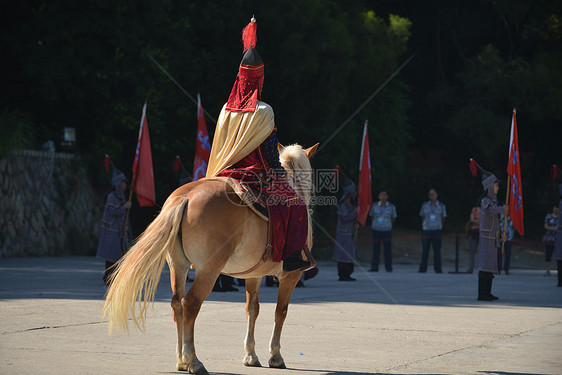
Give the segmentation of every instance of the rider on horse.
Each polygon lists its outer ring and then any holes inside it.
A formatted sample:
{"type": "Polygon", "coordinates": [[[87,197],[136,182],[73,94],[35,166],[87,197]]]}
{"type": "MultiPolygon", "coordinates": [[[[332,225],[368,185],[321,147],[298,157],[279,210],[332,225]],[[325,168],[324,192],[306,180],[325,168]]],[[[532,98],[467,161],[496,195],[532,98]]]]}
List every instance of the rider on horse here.
{"type": "Polygon", "coordinates": [[[255,47],[257,41],[256,32],[257,25],[253,17],[251,21],[242,31],[242,37],[244,44],[244,55],[240,65],[238,74],[227,103],[223,106],[217,123],[206,176],[211,177],[217,176],[228,177],[241,181],[260,191],[268,197],[269,217],[272,226],[271,237],[273,252],[272,259],[277,262],[283,261],[284,271],[304,270],[310,267],[310,261],[302,260],[301,251],[305,248],[308,232],[308,211],[306,205],[285,179],[286,173],[279,160],[278,143],[272,107],[260,100],[264,77],[264,64],[255,47]]]}

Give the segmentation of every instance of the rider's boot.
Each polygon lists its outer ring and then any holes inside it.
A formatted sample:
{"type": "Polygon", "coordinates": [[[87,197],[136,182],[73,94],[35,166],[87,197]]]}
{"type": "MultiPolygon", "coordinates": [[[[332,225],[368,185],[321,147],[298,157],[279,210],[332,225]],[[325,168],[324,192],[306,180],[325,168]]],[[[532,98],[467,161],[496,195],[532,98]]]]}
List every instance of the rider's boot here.
{"type": "Polygon", "coordinates": [[[308,269],[311,265],[310,261],[302,259],[301,253],[300,251],[296,251],[283,260],[283,269],[285,272],[289,272],[298,270],[302,271],[308,269]]]}

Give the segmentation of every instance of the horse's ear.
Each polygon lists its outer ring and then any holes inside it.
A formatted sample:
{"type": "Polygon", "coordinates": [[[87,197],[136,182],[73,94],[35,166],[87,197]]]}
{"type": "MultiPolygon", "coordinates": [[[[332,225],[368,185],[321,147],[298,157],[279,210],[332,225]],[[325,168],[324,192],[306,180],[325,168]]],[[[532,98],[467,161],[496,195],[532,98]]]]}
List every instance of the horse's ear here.
{"type": "Polygon", "coordinates": [[[309,147],[311,148],[306,149],[305,152],[308,158],[312,157],[316,152],[319,145],[319,143],[314,144],[316,145],[309,147]]]}
{"type": "Polygon", "coordinates": [[[281,153],[284,149],[284,147],[279,143],[277,144],[278,152],[281,153]]]}

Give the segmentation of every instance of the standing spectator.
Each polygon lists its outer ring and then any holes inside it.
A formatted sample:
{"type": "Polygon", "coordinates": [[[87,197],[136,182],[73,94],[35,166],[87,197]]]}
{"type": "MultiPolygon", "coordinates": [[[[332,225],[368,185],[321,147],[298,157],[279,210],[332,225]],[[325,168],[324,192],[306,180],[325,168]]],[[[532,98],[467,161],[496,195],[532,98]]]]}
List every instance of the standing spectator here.
{"type": "Polygon", "coordinates": [[[552,213],[546,215],[544,227],[546,232],[542,240],[545,245],[545,255],[546,271],[544,276],[550,276],[551,262],[554,249],[555,242],[559,217],[559,207],[555,203],[552,209],[552,213]]]}
{"type": "Polygon", "coordinates": [[[442,227],[447,216],[446,207],[444,204],[437,200],[438,195],[435,189],[431,188],[428,192],[429,201],[427,201],[421,206],[420,215],[422,219],[422,257],[418,273],[425,273],[427,270],[430,244],[433,246],[434,258],[434,267],[435,273],[442,273],[441,256],[441,249],[442,227]]]}
{"type": "Polygon", "coordinates": [[[108,285],[111,275],[114,270],[113,266],[127,250],[127,239],[126,235],[128,228],[125,222],[126,210],[131,207],[131,202],[126,200],[125,193],[128,180],[122,172],[113,167],[112,181],[113,189],[107,194],[103,216],[100,227],[100,235],[97,253],[97,257],[105,259],[105,271],[103,277],[105,285],[108,285]]]}
{"type": "MultiPolygon", "coordinates": [[[[554,247],[555,258],[557,261],[558,287],[562,287],[562,220],[559,219],[555,241],[555,249],[554,247]]],[[[560,195],[558,207],[560,212],[562,209],[562,183],[559,186],[559,191],[560,195]]]]}
{"type": "MultiPolygon", "coordinates": [[[[498,273],[502,274],[501,273],[502,269],[504,270],[506,275],[509,275],[512,244],[514,234],[514,230],[513,225],[511,218],[507,215],[506,235],[506,240],[504,246],[504,256],[503,269],[502,266],[502,254],[501,243],[498,249],[498,273]]],[[[506,215],[502,215],[500,218],[500,231],[503,231],[504,219],[506,215]]]]}
{"type": "Polygon", "coordinates": [[[388,194],[386,190],[381,190],[378,195],[379,201],[373,204],[368,215],[372,217],[373,248],[371,266],[370,272],[378,272],[380,253],[380,246],[382,241],[384,253],[385,268],[387,272],[392,272],[392,250],[391,252],[392,227],[395,222],[397,215],[395,206],[392,203],[388,202],[388,194]]]}
{"type": "Polygon", "coordinates": [[[468,223],[468,230],[469,252],[469,259],[467,273],[473,273],[474,263],[475,258],[476,250],[478,246],[479,228],[480,214],[480,207],[473,207],[471,211],[470,217],[468,223]]]}
{"type": "Polygon", "coordinates": [[[356,230],[357,208],[357,190],[355,185],[352,181],[345,177],[340,170],[342,178],[343,194],[338,203],[338,217],[336,235],[336,241],[334,249],[334,258],[337,262],[339,281],[354,281],[357,279],[350,277],[354,270],[354,264],[356,260],[356,230]]]}

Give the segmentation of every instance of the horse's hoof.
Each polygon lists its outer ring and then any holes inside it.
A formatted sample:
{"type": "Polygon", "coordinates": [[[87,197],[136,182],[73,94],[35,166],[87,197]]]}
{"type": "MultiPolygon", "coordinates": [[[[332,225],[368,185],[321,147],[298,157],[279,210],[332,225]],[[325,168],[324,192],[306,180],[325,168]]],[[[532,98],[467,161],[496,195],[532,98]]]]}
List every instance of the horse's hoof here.
{"type": "Polygon", "coordinates": [[[178,361],[176,368],[179,371],[188,371],[187,364],[179,362],[178,361]]]}
{"type": "Polygon", "coordinates": [[[177,367],[176,367],[178,371],[186,371],[190,374],[203,375],[208,375],[209,373],[201,362],[197,360],[196,360],[189,363],[179,362],[177,363],[177,367]]]}
{"type": "Polygon", "coordinates": [[[209,372],[203,367],[193,372],[191,372],[192,374],[199,375],[209,375],[209,372]]]}
{"type": "Polygon", "coordinates": [[[209,374],[205,367],[200,363],[196,366],[191,366],[188,368],[188,372],[191,374],[200,375],[209,375],[209,374]]]}
{"type": "Polygon", "coordinates": [[[244,358],[243,363],[245,366],[252,367],[262,367],[261,363],[260,363],[258,358],[255,356],[246,355],[244,358]]]}
{"type": "Polygon", "coordinates": [[[269,360],[269,367],[271,368],[286,369],[286,366],[282,357],[280,356],[278,357],[271,357],[269,360]]]}
{"type": "Polygon", "coordinates": [[[201,362],[197,362],[199,363],[192,363],[191,366],[188,367],[188,371],[190,374],[201,375],[209,375],[209,373],[201,362]]]}

